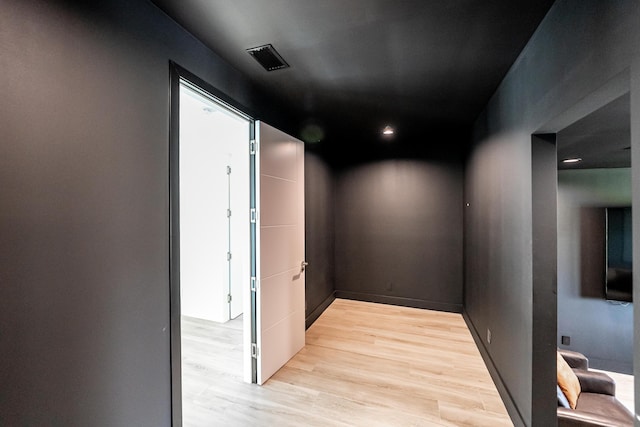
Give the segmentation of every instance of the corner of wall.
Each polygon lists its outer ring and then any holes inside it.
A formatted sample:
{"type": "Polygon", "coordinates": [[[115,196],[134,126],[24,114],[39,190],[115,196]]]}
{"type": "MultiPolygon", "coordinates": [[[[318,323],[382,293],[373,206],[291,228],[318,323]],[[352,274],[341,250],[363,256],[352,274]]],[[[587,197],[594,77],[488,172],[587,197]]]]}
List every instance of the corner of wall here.
{"type": "Polygon", "coordinates": [[[464,308],[461,313],[485,364],[500,396],[510,417],[515,426],[520,427],[525,427],[526,424],[507,386],[503,380],[489,352],[485,346],[473,322],[464,308]]]}
{"type": "Polygon", "coordinates": [[[305,329],[308,329],[322,314],[331,304],[336,298],[334,291],[317,307],[306,317],[305,322],[305,329]]]}

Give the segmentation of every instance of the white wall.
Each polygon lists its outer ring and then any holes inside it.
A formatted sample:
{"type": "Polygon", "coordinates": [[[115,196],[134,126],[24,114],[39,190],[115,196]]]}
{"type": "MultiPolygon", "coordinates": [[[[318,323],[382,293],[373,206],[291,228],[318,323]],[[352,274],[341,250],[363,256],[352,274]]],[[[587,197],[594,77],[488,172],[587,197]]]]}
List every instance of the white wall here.
{"type": "Polygon", "coordinates": [[[249,252],[248,221],[249,183],[249,159],[248,154],[249,122],[225,111],[191,90],[183,87],[181,91],[180,109],[180,205],[181,309],[183,315],[221,322],[229,321],[230,313],[227,298],[230,280],[232,281],[233,318],[242,313],[242,284],[248,282],[249,252]],[[232,208],[231,230],[227,216],[227,207],[232,208]],[[231,275],[226,253],[232,251],[231,275]],[[227,166],[231,167],[232,174],[227,176],[227,166]],[[230,246],[230,232],[233,241],[230,246]]]}

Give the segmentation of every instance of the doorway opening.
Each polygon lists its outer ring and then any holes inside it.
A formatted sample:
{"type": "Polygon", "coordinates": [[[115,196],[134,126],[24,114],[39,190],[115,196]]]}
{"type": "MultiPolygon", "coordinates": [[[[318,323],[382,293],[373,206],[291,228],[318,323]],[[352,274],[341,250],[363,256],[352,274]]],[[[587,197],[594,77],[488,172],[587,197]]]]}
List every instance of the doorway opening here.
{"type": "Polygon", "coordinates": [[[252,324],[255,318],[250,287],[255,249],[251,234],[252,166],[250,146],[254,123],[250,117],[215,95],[195,77],[175,65],[172,70],[171,142],[170,146],[171,248],[171,348],[172,370],[172,411],[173,425],[192,424],[202,406],[200,399],[213,400],[219,392],[216,388],[226,381],[226,386],[252,381],[253,367],[251,354],[252,324]]]}
{"type": "Polygon", "coordinates": [[[249,208],[249,177],[248,146],[250,121],[228,110],[208,96],[182,81],[180,93],[180,178],[180,265],[181,315],[219,323],[224,323],[237,318],[244,312],[242,286],[250,276],[249,254],[250,248],[248,212],[249,208]]]}
{"type": "Polygon", "coordinates": [[[616,380],[616,399],[634,414],[633,377],[634,339],[634,317],[632,301],[632,239],[631,226],[632,188],[630,92],[612,97],[588,114],[559,130],[557,134],[558,167],[558,226],[557,345],[560,349],[576,351],[587,356],[590,369],[602,371],[616,380]],[[621,214],[619,225],[614,220],[614,213],[621,214]]]}
{"type": "MultiPolygon", "coordinates": [[[[629,153],[630,147],[629,75],[627,70],[613,78],[541,127],[532,137],[533,231],[533,308],[534,312],[533,363],[537,375],[533,379],[533,403],[541,417],[556,420],[556,403],[551,392],[554,386],[556,349],[578,351],[591,359],[589,365],[613,375],[625,376],[624,371],[632,371],[634,322],[632,308],[623,303],[607,301],[602,241],[597,236],[603,234],[604,212],[609,205],[630,206],[630,185],[631,165],[629,153]]],[[[629,401],[633,405],[632,390],[629,401]]]]}
{"type": "Polygon", "coordinates": [[[231,391],[250,387],[249,383],[263,384],[305,345],[305,323],[304,180],[304,145],[301,141],[261,121],[254,121],[231,100],[173,62],[171,68],[171,119],[169,152],[170,184],[170,245],[171,392],[173,426],[192,425],[191,420],[218,416],[230,402],[225,396],[231,391]]]}

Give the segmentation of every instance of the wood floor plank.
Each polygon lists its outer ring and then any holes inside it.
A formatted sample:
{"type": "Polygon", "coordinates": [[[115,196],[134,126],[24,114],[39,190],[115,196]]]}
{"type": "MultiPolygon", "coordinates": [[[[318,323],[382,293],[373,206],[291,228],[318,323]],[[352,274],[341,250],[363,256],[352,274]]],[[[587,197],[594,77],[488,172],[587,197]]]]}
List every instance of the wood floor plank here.
{"type": "Polygon", "coordinates": [[[186,427],[232,426],[385,426],[506,426],[512,424],[462,317],[458,314],[346,300],[336,299],[306,332],[306,346],[267,382],[262,387],[242,382],[242,319],[221,324],[187,318],[183,320],[183,403],[184,423],[186,427]]]}

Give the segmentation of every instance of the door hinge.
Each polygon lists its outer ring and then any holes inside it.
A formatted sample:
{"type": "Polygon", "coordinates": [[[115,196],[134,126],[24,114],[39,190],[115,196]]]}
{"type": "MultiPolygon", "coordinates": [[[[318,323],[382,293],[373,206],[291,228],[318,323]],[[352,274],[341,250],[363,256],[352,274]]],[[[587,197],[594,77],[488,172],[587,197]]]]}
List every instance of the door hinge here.
{"type": "Polygon", "coordinates": [[[227,303],[231,303],[232,299],[232,295],[230,294],[228,294],[227,297],[227,303]]]}
{"type": "Polygon", "coordinates": [[[227,252],[227,261],[230,261],[232,259],[232,255],[231,252],[227,252]]]}
{"type": "Polygon", "coordinates": [[[252,292],[256,292],[258,287],[258,280],[255,278],[257,277],[251,277],[250,284],[250,289],[252,292]]]}
{"type": "Polygon", "coordinates": [[[259,350],[257,344],[253,343],[251,345],[251,356],[252,358],[257,359],[257,358],[259,354],[259,350]]]}
{"type": "Polygon", "coordinates": [[[257,144],[256,140],[250,140],[250,153],[251,155],[255,155],[257,150],[257,144]]]}
{"type": "Polygon", "coordinates": [[[230,218],[232,214],[231,211],[231,209],[227,209],[227,218],[230,218]]]}
{"type": "Polygon", "coordinates": [[[229,175],[231,174],[231,167],[229,166],[226,167],[227,173],[226,171],[227,175],[229,175]]]}
{"type": "Polygon", "coordinates": [[[256,223],[257,217],[257,212],[255,208],[251,208],[250,211],[250,222],[252,223],[256,223]]]}

